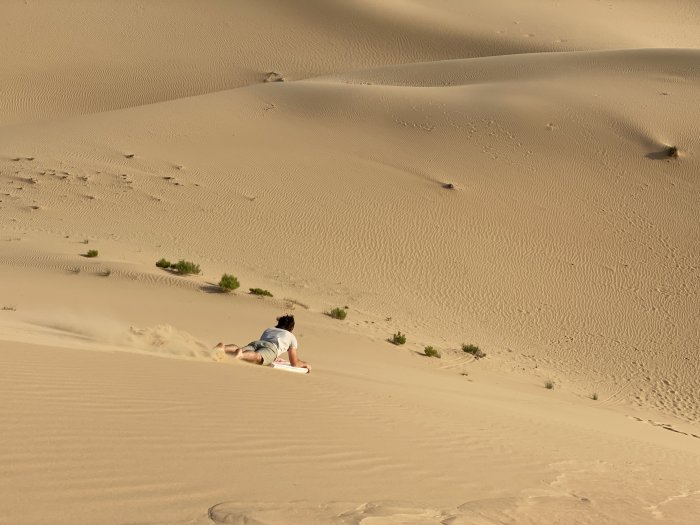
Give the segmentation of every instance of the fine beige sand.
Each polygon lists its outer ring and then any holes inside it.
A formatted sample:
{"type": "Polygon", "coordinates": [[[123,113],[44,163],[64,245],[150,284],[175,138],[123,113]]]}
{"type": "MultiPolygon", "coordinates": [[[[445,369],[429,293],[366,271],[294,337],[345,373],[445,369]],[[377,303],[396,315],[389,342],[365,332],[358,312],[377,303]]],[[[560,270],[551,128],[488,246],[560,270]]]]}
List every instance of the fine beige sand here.
{"type": "Polygon", "coordinates": [[[0,524],[534,524],[693,524],[700,515],[700,6],[695,0],[452,0],[62,1],[6,0],[0,11],[0,524]],[[285,312],[296,315],[300,356],[314,368],[308,377],[244,364],[211,350],[218,341],[248,343],[285,312]],[[186,277],[154,267],[159,258],[199,262],[203,273],[186,277]],[[233,294],[218,293],[222,273],[237,275],[242,286],[233,294]],[[478,360],[460,349],[463,343],[478,345],[487,357],[478,360]],[[324,315],[335,306],[348,309],[343,322],[324,315]],[[408,343],[397,347],[386,340],[401,330],[408,343]],[[268,289],[274,298],[248,295],[252,287],[268,289]],[[440,360],[424,355],[426,345],[440,350],[440,360]]]}

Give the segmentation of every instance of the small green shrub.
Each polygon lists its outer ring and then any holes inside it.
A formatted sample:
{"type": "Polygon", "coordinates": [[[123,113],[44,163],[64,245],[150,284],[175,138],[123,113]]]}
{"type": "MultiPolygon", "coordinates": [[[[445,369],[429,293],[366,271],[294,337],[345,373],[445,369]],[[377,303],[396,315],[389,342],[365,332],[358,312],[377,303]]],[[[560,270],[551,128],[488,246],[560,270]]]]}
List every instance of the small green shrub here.
{"type": "Polygon", "coordinates": [[[424,350],[425,355],[428,357],[432,357],[441,358],[441,354],[438,350],[431,346],[426,346],[424,350]]]}
{"type": "Polygon", "coordinates": [[[335,319],[341,320],[345,319],[347,315],[347,311],[345,309],[337,307],[331,310],[327,313],[327,315],[335,319]]]}
{"type": "Polygon", "coordinates": [[[477,346],[472,344],[462,344],[461,348],[463,352],[473,355],[477,359],[483,358],[486,354],[477,346]]]}
{"type": "Polygon", "coordinates": [[[165,259],[166,258],[162,258],[156,262],[156,266],[160,268],[166,269],[171,268],[171,262],[165,259]]]}
{"type": "Polygon", "coordinates": [[[180,275],[200,274],[200,266],[190,261],[181,260],[170,267],[176,270],[180,275]]]}
{"type": "Polygon", "coordinates": [[[228,274],[223,274],[219,283],[219,287],[224,290],[228,292],[232,291],[239,288],[240,284],[238,280],[235,276],[228,274]]]}
{"type": "Polygon", "coordinates": [[[264,296],[273,297],[272,293],[265,289],[257,288],[250,288],[250,294],[261,296],[264,296]]]}
{"type": "Polygon", "coordinates": [[[550,380],[546,380],[544,384],[544,387],[547,389],[554,389],[555,384],[554,381],[550,380]]]}
{"type": "Polygon", "coordinates": [[[84,257],[93,258],[98,256],[98,250],[90,249],[92,250],[88,250],[84,257]]]}
{"type": "Polygon", "coordinates": [[[391,337],[390,342],[396,345],[402,345],[406,343],[406,338],[405,334],[404,334],[399,331],[397,333],[393,334],[392,339],[391,337]]]}

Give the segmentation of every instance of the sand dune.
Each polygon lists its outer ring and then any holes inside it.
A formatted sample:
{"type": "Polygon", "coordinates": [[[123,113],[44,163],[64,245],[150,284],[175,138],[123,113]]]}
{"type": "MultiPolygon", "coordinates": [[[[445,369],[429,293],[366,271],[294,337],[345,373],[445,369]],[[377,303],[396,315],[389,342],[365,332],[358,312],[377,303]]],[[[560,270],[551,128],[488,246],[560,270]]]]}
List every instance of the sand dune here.
{"type": "MultiPolygon", "coordinates": [[[[697,96],[699,78],[691,66],[699,55],[694,51],[653,50],[518,56],[443,62],[353,74],[352,85],[341,79],[267,85],[24,128],[35,144],[31,148],[15,128],[2,136],[9,151],[36,154],[34,161],[5,159],[5,173],[23,189],[12,194],[24,228],[40,232],[73,232],[151,247],[131,259],[148,267],[162,254],[197,254],[215,273],[236,265],[246,277],[260,275],[266,283],[278,281],[289,294],[300,287],[318,311],[341,301],[375,321],[391,316],[383,332],[398,324],[427,345],[436,335],[445,346],[457,347],[466,334],[519,354],[534,354],[540,363],[575,382],[581,394],[590,389],[593,377],[612,392],[624,386],[630,401],[647,403],[695,421],[697,361],[692,358],[697,333],[695,260],[699,244],[696,208],[698,197],[695,124],[700,105],[677,103],[697,96]],[[289,244],[284,258],[260,258],[256,250],[261,235],[289,244]],[[681,157],[670,162],[659,157],[670,144],[679,144],[681,157]],[[515,69],[514,61],[528,74],[512,78],[490,72],[515,69]],[[451,83],[445,87],[410,87],[442,77],[451,83]],[[131,216],[113,222],[126,201],[134,204],[131,216]],[[367,136],[380,133],[386,140],[368,144],[367,136]],[[141,153],[135,145],[149,143],[149,153],[141,153]],[[269,143],[277,144],[273,156],[266,152],[269,143]],[[364,85],[379,79],[392,85],[364,85]],[[64,140],[77,145],[65,152],[64,140]],[[74,213],[62,212],[68,201],[74,213]]],[[[57,250],[75,250],[74,244],[59,240],[57,250]]]]}
{"type": "Polygon", "coordinates": [[[537,52],[656,47],[700,48],[696,22],[700,15],[697,4],[691,0],[640,3],[632,0],[612,2],[578,2],[566,6],[543,0],[506,0],[486,2],[430,2],[410,0],[375,2],[353,0],[257,1],[208,1],[205,8],[180,0],[165,3],[128,0],[116,7],[109,1],[46,3],[18,0],[4,2],[3,18],[8,21],[0,37],[5,59],[0,63],[0,116],[3,123],[46,119],[152,103],[258,83],[272,70],[292,80],[361,68],[426,61],[537,52]]]}
{"type": "Polygon", "coordinates": [[[333,0],[298,2],[7,2],[0,10],[8,22],[0,35],[0,309],[0,523],[670,523],[687,524],[700,512],[700,393],[698,260],[700,249],[697,123],[700,119],[700,7],[693,1],[544,2],[539,0],[459,2],[333,0]],[[217,341],[248,342],[285,311],[296,314],[301,355],[315,366],[309,377],[241,365],[211,350],[217,341]],[[160,257],[197,261],[204,273],[187,278],[153,266],[160,257]],[[235,295],[217,293],[223,272],[236,274],[243,286],[235,295]],[[488,355],[478,361],[460,350],[461,343],[477,343],[488,355]],[[349,309],[342,323],[323,314],[338,305],[349,309]],[[408,335],[404,348],[386,342],[398,330],[408,335]],[[268,288],[274,298],[247,295],[248,287],[268,288]],[[428,344],[442,352],[439,361],[423,355],[428,344]],[[284,77],[284,82],[265,82],[270,71],[284,77]]]}

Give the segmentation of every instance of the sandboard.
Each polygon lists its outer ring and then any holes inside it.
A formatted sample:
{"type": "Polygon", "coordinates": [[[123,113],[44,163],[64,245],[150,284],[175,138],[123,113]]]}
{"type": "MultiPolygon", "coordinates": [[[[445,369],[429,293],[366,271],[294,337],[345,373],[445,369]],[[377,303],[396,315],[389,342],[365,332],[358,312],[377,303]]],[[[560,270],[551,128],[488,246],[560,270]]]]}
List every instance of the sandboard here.
{"type": "Polygon", "coordinates": [[[276,369],[291,372],[304,374],[308,373],[308,369],[305,368],[295,367],[286,362],[273,362],[270,366],[276,369]]]}

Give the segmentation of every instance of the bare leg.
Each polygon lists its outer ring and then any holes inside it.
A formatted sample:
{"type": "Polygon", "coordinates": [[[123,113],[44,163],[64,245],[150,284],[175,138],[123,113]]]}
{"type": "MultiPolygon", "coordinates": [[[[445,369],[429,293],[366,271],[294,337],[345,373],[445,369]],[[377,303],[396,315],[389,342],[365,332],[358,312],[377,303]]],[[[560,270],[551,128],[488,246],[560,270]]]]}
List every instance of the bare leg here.
{"type": "Polygon", "coordinates": [[[240,352],[240,348],[238,345],[234,344],[228,344],[224,345],[223,343],[218,343],[220,344],[216,347],[223,349],[225,353],[234,355],[235,357],[240,352]]]}
{"type": "Polygon", "coordinates": [[[264,362],[262,356],[256,352],[251,350],[245,350],[237,345],[233,344],[225,344],[221,342],[214,347],[214,350],[218,352],[223,351],[227,354],[240,360],[260,365],[264,362]]]}
{"type": "Polygon", "coordinates": [[[213,348],[214,356],[214,360],[221,361],[226,355],[230,355],[236,358],[240,352],[240,348],[234,344],[225,344],[220,342],[213,348]]]}
{"type": "Polygon", "coordinates": [[[245,351],[240,351],[240,348],[239,351],[236,355],[237,359],[260,365],[263,363],[263,359],[261,355],[254,351],[249,350],[245,351]]]}

